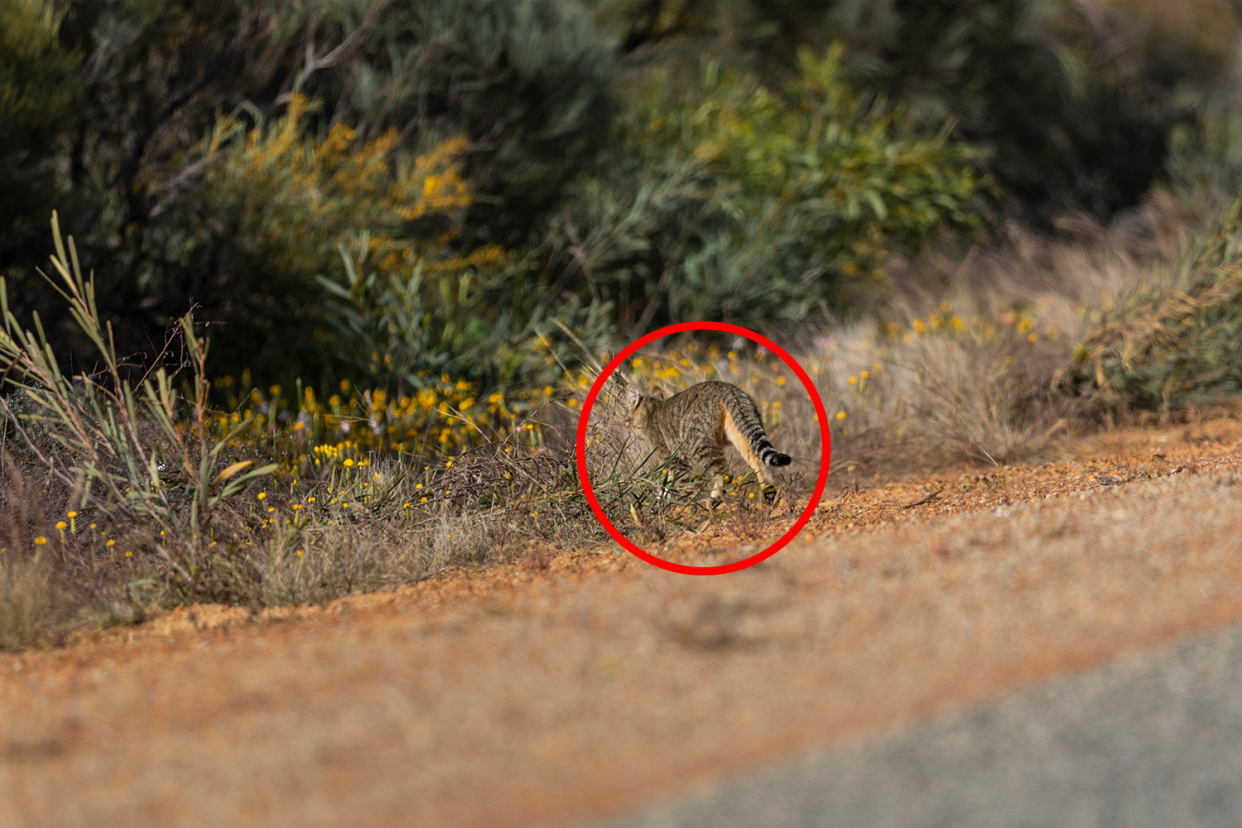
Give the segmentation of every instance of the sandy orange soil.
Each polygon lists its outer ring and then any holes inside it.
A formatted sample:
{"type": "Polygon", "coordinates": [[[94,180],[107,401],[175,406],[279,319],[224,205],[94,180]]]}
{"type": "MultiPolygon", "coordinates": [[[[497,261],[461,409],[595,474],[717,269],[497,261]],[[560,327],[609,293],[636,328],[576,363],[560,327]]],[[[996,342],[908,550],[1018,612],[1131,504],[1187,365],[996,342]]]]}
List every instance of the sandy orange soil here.
{"type": "MultiPolygon", "coordinates": [[[[725,773],[738,772],[809,747],[901,725],[1172,639],[1242,620],[1242,425],[1223,421],[1189,428],[1121,432],[1069,445],[1056,463],[918,476],[830,494],[805,532],[778,556],[741,573],[710,578],[674,575],[644,564],[613,545],[555,557],[547,569],[512,566],[451,573],[392,592],[258,615],[223,607],[182,608],[140,627],[87,634],[56,650],[0,656],[0,826],[109,825],[560,825],[642,806],[725,773]]],[[[745,555],[765,541],[728,534],[748,529],[741,520],[722,531],[673,544],[664,557],[701,565],[745,555]]],[[[781,518],[768,528],[775,537],[792,518],[781,518]]]]}

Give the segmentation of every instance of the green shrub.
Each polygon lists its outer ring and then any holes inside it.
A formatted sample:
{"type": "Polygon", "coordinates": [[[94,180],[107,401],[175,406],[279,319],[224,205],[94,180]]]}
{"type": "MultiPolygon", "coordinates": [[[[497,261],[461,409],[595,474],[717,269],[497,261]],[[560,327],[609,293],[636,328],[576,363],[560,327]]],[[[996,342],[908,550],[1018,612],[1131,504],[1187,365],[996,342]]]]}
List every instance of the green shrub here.
{"type": "Polygon", "coordinates": [[[752,324],[794,321],[825,305],[840,309],[845,285],[882,276],[882,259],[897,245],[917,246],[930,232],[976,225],[971,203],[981,186],[971,164],[979,154],[950,140],[945,129],[929,133],[919,129],[908,112],[852,90],[839,76],[839,48],[821,59],[802,54],[799,77],[782,96],[772,93],[752,78],[707,68],[698,94],[667,107],[654,95],[629,115],[625,140],[627,160],[617,175],[585,182],[555,232],[558,252],[578,282],[578,292],[616,302],[622,326],[640,331],[655,323],[700,318],[752,324]]]}
{"type": "MultiPolygon", "coordinates": [[[[355,119],[363,135],[374,136],[393,126],[409,136],[411,145],[423,153],[439,140],[461,133],[471,140],[464,159],[466,176],[480,197],[472,204],[470,223],[480,238],[509,247],[525,243],[559,203],[562,188],[593,160],[607,138],[613,110],[612,82],[617,68],[610,41],[596,29],[583,5],[555,0],[428,0],[388,5],[345,62],[307,83],[306,92],[325,101],[346,100],[347,108],[334,116],[355,119]]],[[[364,3],[355,12],[343,14],[345,30],[355,27],[376,3],[364,3]]]]}
{"type": "MultiPolygon", "coordinates": [[[[0,0],[0,99],[8,120],[0,138],[0,262],[17,316],[56,313],[60,306],[34,270],[51,241],[42,222],[29,220],[56,207],[85,255],[97,265],[104,314],[118,322],[118,349],[132,355],[159,341],[189,305],[198,304],[200,317],[220,326],[213,368],[223,374],[249,367],[266,380],[332,372],[324,359],[336,350],[320,308],[325,295],[314,276],[341,270],[333,227],[349,215],[375,239],[405,235],[375,217],[376,200],[334,197],[335,213],[301,229],[312,237],[306,246],[293,244],[298,227],[272,228],[260,213],[251,216],[283,238],[243,238],[229,231],[240,206],[273,203],[268,177],[256,176],[250,196],[240,192],[244,178],[226,182],[193,146],[204,133],[211,139],[220,112],[235,112],[251,129],[275,122],[295,95],[322,102],[318,111],[303,114],[300,136],[322,138],[343,123],[357,130],[350,152],[387,142],[386,174],[400,178],[400,166],[461,135],[468,143],[455,157],[474,193],[453,250],[526,241],[528,229],[543,225],[562,188],[594,154],[609,128],[613,63],[610,46],[578,6],[549,0],[435,0],[414,4],[377,1],[255,3],[233,0],[204,3],[152,3],[142,0],[72,4],[0,0]]],[[[53,323],[46,332],[60,354],[76,356],[82,341],[53,323]]],[[[302,215],[285,192],[274,220],[302,215]]]]}
{"type": "Polygon", "coordinates": [[[25,0],[0,0],[0,112],[4,113],[5,128],[0,129],[0,268],[29,236],[38,232],[28,217],[47,214],[53,202],[52,194],[64,187],[64,180],[56,175],[55,159],[63,147],[59,137],[70,121],[79,91],[78,74],[82,57],[79,51],[64,48],[58,38],[63,10],[58,11],[56,3],[25,0]]]}
{"type": "Polygon", "coordinates": [[[325,292],[316,277],[342,272],[338,248],[355,229],[368,233],[368,253],[386,274],[422,261],[441,278],[452,281],[463,273],[502,268],[508,256],[494,244],[463,250],[457,240],[472,197],[460,173],[465,138],[450,138],[414,159],[401,151],[395,129],[364,142],[350,125],[340,121],[325,134],[316,135],[308,122],[314,107],[295,94],[281,118],[249,128],[234,118],[222,118],[200,147],[202,208],[191,245],[214,247],[221,270],[216,276],[214,289],[198,298],[209,314],[228,323],[221,340],[224,367],[245,366],[265,376],[297,370],[313,376],[351,366],[358,343],[332,338],[325,292]]]}
{"type": "Polygon", "coordinates": [[[1171,96],[1174,85],[1219,74],[1227,65],[1229,36],[1199,35],[1208,28],[1231,33],[1237,24],[1226,5],[1212,0],[1173,4],[1156,0],[1116,0],[1106,3],[1064,3],[1039,0],[889,0],[844,0],[834,4],[829,25],[851,47],[847,57],[850,76],[933,119],[954,118],[956,138],[988,151],[987,168],[1010,209],[1017,208],[1028,218],[1049,227],[1060,212],[1081,210],[1103,218],[1135,204],[1162,170],[1166,131],[1178,113],[1171,96]]]}
{"type": "Polygon", "coordinates": [[[1228,75],[1239,25],[1238,11],[1228,0],[1115,0],[1079,2],[1052,0],[787,0],[707,0],[649,3],[638,0],[604,0],[600,5],[600,22],[616,31],[624,50],[630,50],[626,77],[666,65],[680,78],[690,78],[699,55],[709,51],[729,65],[774,81],[796,71],[795,56],[801,47],[821,51],[833,42],[844,42],[843,73],[854,84],[909,107],[925,122],[955,121],[954,138],[988,151],[986,166],[1006,209],[1050,228],[1061,212],[1083,210],[1103,218],[1136,204],[1162,170],[1167,131],[1185,112],[1177,94],[1188,87],[1204,90],[1233,88],[1228,75]]]}
{"type": "Polygon", "coordinates": [[[223,118],[201,146],[203,198],[211,205],[197,233],[233,258],[235,278],[222,284],[223,292],[202,297],[205,305],[235,326],[224,330],[225,363],[263,370],[347,371],[400,392],[449,373],[486,386],[543,383],[561,374],[545,345],[561,338],[553,320],[577,328],[581,319],[598,336],[605,308],[578,314],[577,305],[549,308],[531,282],[526,267],[497,246],[464,240],[466,215],[475,197],[462,176],[465,137],[450,138],[411,160],[401,151],[395,129],[364,142],[349,125],[339,121],[326,135],[313,135],[306,125],[313,108],[295,94],[283,118],[248,129],[233,118],[223,118]],[[269,353],[254,349],[254,339],[281,344],[269,353]]]}
{"type": "Polygon", "coordinates": [[[319,279],[332,296],[326,304],[329,317],[341,336],[350,368],[380,385],[396,389],[397,393],[438,383],[442,375],[463,377],[488,390],[528,389],[560,381],[564,369],[576,364],[610,338],[613,328],[609,304],[556,296],[554,304],[523,263],[504,268],[444,268],[442,263],[407,257],[399,267],[376,265],[371,237],[364,233],[339,251],[344,264],[342,277],[319,279]]]}

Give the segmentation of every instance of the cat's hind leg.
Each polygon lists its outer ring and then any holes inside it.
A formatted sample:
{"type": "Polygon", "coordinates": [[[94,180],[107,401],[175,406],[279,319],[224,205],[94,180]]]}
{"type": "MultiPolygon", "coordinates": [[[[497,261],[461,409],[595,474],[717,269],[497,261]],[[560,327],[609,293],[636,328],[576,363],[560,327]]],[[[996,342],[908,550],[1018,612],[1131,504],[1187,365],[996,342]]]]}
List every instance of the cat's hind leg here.
{"type": "Polygon", "coordinates": [[[723,446],[712,444],[703,448],[700,452],[700,458],[704,463],[711,481],[712,488],[710,494],[712,500],[718,502],[722,500],[724,493],[724,487],[729,478],[727,464],[723,446]]]}

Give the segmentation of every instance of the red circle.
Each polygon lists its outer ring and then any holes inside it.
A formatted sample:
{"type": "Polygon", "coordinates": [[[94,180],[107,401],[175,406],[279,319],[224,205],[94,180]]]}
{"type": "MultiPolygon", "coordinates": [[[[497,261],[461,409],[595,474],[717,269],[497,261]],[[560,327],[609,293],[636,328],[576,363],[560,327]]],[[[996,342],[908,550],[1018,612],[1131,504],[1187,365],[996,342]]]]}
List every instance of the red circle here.
{"type": "Polygon", "coordinates": [[[713,575],[739,571],[769,558],[785,546],[805,527],[818,504],[826,484],[830,458],[830,435],[827,415],[822,402],[808,374],[787,352],[766,338],[739,326],[723,323],[701,321],[676,324],[659,329],[635,341],[612,359],[599,375],[587,394],[579,420],[576,443],[577,464],[585,495],[593,512],[602,525],[614,539],[635,556],[651,564],[669,571],[697,575],[713,575]],[[586,468],[585,445],[589,416],[597,397],[608,378],[628,357],[647,344],[675,333],[706,330],[735,334],[754,341],[778,356],[798,377],[808,392],[814,405],[821,431],[821,466],[815,489],[805,510],[793,526],[770,547],[748,558],[733,563],[713,566],[691,566],[669,562],[644,551],[619,532],[603,511],[593,491],[586,468]]]}

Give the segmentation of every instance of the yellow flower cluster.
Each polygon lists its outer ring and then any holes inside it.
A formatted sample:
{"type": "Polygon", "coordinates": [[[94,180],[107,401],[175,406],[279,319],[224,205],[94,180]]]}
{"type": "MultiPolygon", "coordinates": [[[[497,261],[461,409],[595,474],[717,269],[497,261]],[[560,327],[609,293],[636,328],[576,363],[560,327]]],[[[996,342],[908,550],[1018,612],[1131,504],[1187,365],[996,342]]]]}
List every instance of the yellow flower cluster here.
{"type": "MultiPolygon", "coordinates": [[[[1038,343],[1040,336],[1033,331],[1035,324],[1029,312],[1022,310],[1008,311],[992,317],[976,314],[967,321],[955,313],[950,303],[942,301],[938,312],[930,314],[925,318],[913,318],[907,331],[893,322],[885,326],[885,336],[891,343],[899,338],[907,344],[913,342],[915,337],[934,334],[956,336],[972,339],[978,342],[988,342],[1003,334],[1008,335],[1017,334],[1031,344],[1038,343]]],[[[1051,328],[1044,333],[1050,338],[1058,338],[1058,332],[1051,328]]]]}
{"type": "MultiPolygon", "coordinates": [[[[383,389],[357,391],[347,380],[340,383],[340,394],[332,394],[324,404],[309,387],[301,390],[299,399],[282,398],[279,385],[270,387],[268,396],[255,388],[241,398],[230,390],[238,386],[234,377],[223,377],[216,385],[229,390],[225,400],[234,413],[216,415],[216,433],[221,436],[245,417],[254,419],[256,425],[240,438],[243,442],[264,443],[284,459],[285,472],[304,479],[342,468],[366,467],[376,451],[437,456],[456,455],[489,439],[515,438],[526,447],[542,446],[543,436],[539,423],[528,422],[529,415],[552,400],[552,386],[520,392],[511,400],[497,391],[481,402],[472,383],[445,375],[414,392],[391,396],[383,389]]],[[[249,385],[249,376],[243,376],[242,388],[249,385]]]]}
{"type": "Polygon", "coordinates": [[[444,213],[466,207],[470,202],[470,197],[456,160],[466,149],[467,139],[463,136],[443,141],[428,153],[416,159],[413,172],[395,186],[396,192],[406,204],[398,210],[404,219],[411,220],[418,219],[430,213],[444,213]]]}
{"type": "Polygon", "coordinates": [[[942,302],[938,313],[929,314],[926,320],[919,318],[914,319],[911,324],[912,331],[917,335],[940,331],[941,332],[961,334],[967,332],[967,326],[960,316],[953,312],[952,307],[948,302],[942,302]]]}
{"type": "Polygon", "coordinates": [[[344,440],[334,445],[324,444],[315,446],[312,455],[312,463],[316,466],[326,465],[330,466],[339,464],[343,467],[348,468],[356,466],[363,467],[370,465],[369,458],[365,456],[357,457],[358,453],[356,445],[352,440],[344,440]]]}
{"type": "Polygon", "coordinates": [[[277,262],[288,272],[314,273],[325,268],[324,255],[335,257],[336,247],[353,228],[365,226],[372,229],[371,248],[377,268],[388,273],[419,261],[439,274],[502,266],[509,254],[494,244],[462,254],[452,247],[462,218],[472,199],[458,160],[468,145],[464,137],[448,138],[408,164],[401,151],[399,135],[394,129],[361,144],[353,126],[337,122],[321,141],[307,135],[304,125],[314,105],[298,94],[289,100],[284,116],[266,128],[249,129],[244,140],[230,145],[226,139],[243,128],[241,123],[230,117],[221,118],[201,151],[208,162],[203,175],[212,199],[224,204],[236,199],[240,247],[261,253],[264,261],[277,262]],[[430,217],[446,220],[449,228],[411,234],[409,222],[430,217]]]}

